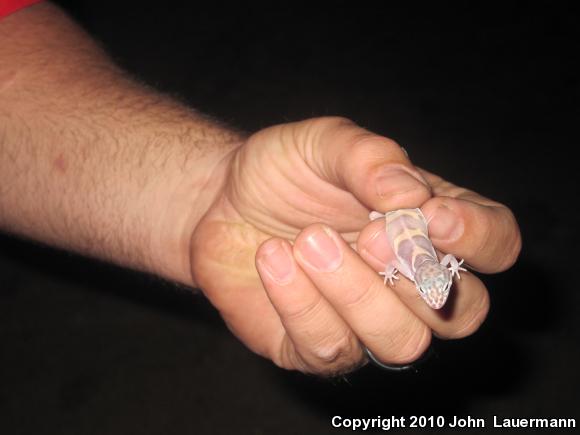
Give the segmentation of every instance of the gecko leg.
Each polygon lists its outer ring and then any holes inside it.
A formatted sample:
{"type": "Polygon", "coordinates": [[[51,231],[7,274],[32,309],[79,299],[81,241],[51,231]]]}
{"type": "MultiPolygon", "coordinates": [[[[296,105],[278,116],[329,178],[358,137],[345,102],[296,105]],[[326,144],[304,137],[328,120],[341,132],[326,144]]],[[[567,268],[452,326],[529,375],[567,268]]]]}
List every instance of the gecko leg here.
{"type": "MultiPolygon", "coordinates": [[[[394,285],[393,280],[399,280],[399,277],[397,275],[398,271],[396,267],[392,262],[385,267],[385,272],[379,272],[379,275],[384,276],[384,284],[386,285],[387,281],[391,286],[394,285]]],[[[370,211],[369,218],[371,221],[382,218],[385,218],[386,214],[375,211],[370,211]]]]}
{"type": "Polygon", "coordinates": [[[456,257],[451,254],[446,254],[443,258],[440,263],[441,265],[445,267],[449,265],[448,269],[451,273],[452,278],[456,276],[459,279],[461,279],[459,271],[466,271],[468,270],[460,266],[464,263],[464,260],[458,261],[456,257]]]}
{"type": "Polygon", "coordinates": [[[388,280],[390,285],[393,285],[393,280],[399,280],[399,277],[396,275],[398,271],[397,270],[392,264],[388,264],[390,265],[387,265],[384,272],[379,272],[379,275],[384,276],[384,284],[386,284],[388,280]]]}
{"type": "MultiPolygon", "coordinates": [[[[384,276],[384,283],[386,286],[387,280],[391,286],[393,284],[393,280],[398,280],[400,277],[396,276],[397,270],[392,264],[386,265],[385,272],[379,272],[379,275],[384,276]]],[[[377,211],[371,211],[368,218],[372,221],[377,219],[384,218],[386,215],[377,211]]]]}

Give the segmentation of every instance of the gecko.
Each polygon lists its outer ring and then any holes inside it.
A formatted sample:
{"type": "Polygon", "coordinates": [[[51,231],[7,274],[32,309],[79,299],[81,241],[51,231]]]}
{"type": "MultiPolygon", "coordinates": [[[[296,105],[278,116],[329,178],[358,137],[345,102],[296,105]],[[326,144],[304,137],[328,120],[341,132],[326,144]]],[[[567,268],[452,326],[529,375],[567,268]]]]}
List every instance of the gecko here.
{"type": "Polygon", "coordinates": [[[462,266],[464,260],[458,261],[455,256],[448,254],[439,261],[435,250],[428,236],[428,223],[420,208],[395,210],[384,214],[374,211],[369,214],[370,219],[384,218],[388,240],[396,258],[386,266],[385,271],[380,273],[384,278],[384,284],[388,282],[393,286],[393,280],[398,280],[397,271],[414,283],[424,301],[433,309],[439,309],[444,306],[449,294],[453,278],[460,279],[459,271],[467,271],[462,266]]]}

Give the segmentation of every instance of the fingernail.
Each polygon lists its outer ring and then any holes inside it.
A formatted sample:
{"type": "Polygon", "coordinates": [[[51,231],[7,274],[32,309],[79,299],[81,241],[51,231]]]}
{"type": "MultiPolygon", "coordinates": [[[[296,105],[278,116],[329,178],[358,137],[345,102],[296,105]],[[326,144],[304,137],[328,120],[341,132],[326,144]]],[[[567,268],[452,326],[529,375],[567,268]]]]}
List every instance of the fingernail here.
{"type": "Polygon", "coordinates": [[[283,285],[287,284],[293,280],[295,273],[294,265],[289,251],[279,240],[273,240],[263,247],[257,261],[263,270],[276,282],[283,285]]]}
{"type": "Polygon", "coordinates": [[[381,229],[374,234],[364,246],[364,248],[370,255],[383,264],[385,264],[389,261],[388,254],[388,250],[385,248],[389,246],[389,241],[385,230],[381,229]]]}
{"type": "Polygon", "coordinates": [[[435,211],[429,224],[429,233],[432,238],[449,241],[453,241],[459,238],[463,233],[464,228],[463,226],[463,222],[455,212],[445,205],[440,205],[435,211]]]}
{"type": "Polygon", "coordinates": [[[336,271],[342,262],[342,253],[337,243],[330,234],[330,230],[326,228],[318,228],[317,230],[308,235],[300,246],[299,251],[304,260],[311,266],[319,271],[326,272],[336,271]]]}
{"type": "Polygon", "coordinates": [[[424,188],[425,184],[409,172],[399,167],[387,167],[376,181],[376,192],[381,197],[387,197],[403,193],[420,188],[424,188]]]}

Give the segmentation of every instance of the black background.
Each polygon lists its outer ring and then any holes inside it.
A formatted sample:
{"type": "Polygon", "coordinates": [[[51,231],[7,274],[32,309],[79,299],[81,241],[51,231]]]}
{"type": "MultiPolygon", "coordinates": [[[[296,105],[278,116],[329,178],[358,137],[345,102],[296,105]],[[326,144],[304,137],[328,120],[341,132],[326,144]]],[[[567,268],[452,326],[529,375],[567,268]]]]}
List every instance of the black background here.
{"type": "Polygon", "coordinates": [[[458,183],[511,206],[520,222],[525,246],[518,264],[507,273],[483,277],[491,292],[492,307],[488,320],[475,336],[454,342],[435,341],[434,356],[415,372],[394,375],[369,366],[342,379],[324,380],[282,370],[246,350],[225,328],[216,312],[201,296],[149,277],[7,237],[0,237],[0,433],[41,434],[198,434],[235,432],[253,434],[336,433],[330,423],[331,416],[362,417],[413,415],[473,416],[486,418],[489,429],[492,414],[504,417],[580,417],[580,310],[577,158],[571,156],[578,142],[578,10],[571,7],[504,3],[477,8],[470,4],[440,7],[389,2],[383,10],[362,6],[329,6],[324,11],[297,5],[269,7],[173,3],[149,8],[145,2],[73,1],[63,4],[106,48],[116,61],[140,79],[236,127],[251,131],[273,124],[323,115],[344,115],[370,129],[393,138],[406,147],[415,163],[458,183]]]}

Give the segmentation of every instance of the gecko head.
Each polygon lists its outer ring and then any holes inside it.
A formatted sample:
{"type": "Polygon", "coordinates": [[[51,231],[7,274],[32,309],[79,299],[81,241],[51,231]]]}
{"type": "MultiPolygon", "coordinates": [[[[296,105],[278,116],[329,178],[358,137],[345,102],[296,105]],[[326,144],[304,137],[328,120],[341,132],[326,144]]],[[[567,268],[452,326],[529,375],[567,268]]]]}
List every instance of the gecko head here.
{"type": "Polygon", "coordinates": [[[415,276],[415,282],[422,297],[429,306],[434,309],[439,309],[444,305],[448,297],[452,281],[451,275],[448,269],[437,262],[431,261],[426,261],[417,268],[415,276]]]}

